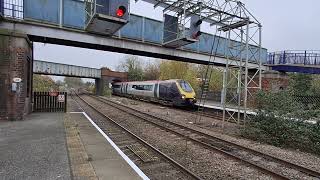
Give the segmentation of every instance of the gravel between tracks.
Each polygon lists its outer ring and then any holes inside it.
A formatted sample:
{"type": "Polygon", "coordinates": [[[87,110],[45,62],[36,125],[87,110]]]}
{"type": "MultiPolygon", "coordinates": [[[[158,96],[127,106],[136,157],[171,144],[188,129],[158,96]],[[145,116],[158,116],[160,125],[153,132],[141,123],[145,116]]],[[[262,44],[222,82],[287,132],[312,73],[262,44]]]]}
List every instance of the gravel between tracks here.
{"type": "Polygon", "coordinates": [[[113,96],[108,99],[118,103],[132,107],[138,110],[152,114],[166,119],[172,121],[177,122],[183,125],[199,130],[203,132],[208,133],[221,138],[225,140],[233,142],[243,146],[248,147],[253,149],[297,164],[320,172],[320,157],[307,153],[301,152],[298,150],[284,149],[266,144],[262,144],[257,142],[245,139],[239,137],[239,131],[237,125],[232,123],[225,123],[224,128],[222,128],[222,121],[206,117],[202,117],[201,125],[195,125],[192,123],[198,116],[192,113],[184,112],[168,107],[166,107],[152,103],[149,103],[116,96],[113,96]],[[210,126],[213,122],[214,126],[210,126]]]}

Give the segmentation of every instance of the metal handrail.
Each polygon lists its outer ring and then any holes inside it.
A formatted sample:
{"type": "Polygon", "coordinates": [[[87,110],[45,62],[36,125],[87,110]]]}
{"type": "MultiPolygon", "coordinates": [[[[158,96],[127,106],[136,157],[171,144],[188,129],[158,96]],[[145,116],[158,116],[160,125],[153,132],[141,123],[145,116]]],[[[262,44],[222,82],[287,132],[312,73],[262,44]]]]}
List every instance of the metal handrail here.
{"type": "Polygon", "coordinates": [[[285,51],[269,53],[268,56],[267,64],[294,64],[313,65],[320,65],[320,51],[318,50],[308,50],[303,51],[299,50],[287,50],[289,51],[285,51]]]}

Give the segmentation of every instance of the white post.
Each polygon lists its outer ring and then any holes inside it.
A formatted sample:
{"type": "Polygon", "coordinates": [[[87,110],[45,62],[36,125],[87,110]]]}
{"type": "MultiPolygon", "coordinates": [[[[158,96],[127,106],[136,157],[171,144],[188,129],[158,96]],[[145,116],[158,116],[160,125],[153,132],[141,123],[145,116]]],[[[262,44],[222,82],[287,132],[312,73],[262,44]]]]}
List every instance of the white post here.
{"type": "Polygon", "coordinates": [[[246,124],[247,112],[247,106],[248,90],[248,70],[249,54],[249,18],[247,21],[246,29],[247,27],[246,32],[246,53],[245,70],[245,86],[244,103],[244,121],[246,124]]]}
{"type": "Polygon", "coordinates": [[[63,24],[63,0],[60,0],[60,4],[59,19],[59,27],[62,28],[63,24]]]}
{"type": "Polygon", "coordinates": [[[262,63],[262,58],[261,56],[262,52],[261,54],[262,48],[262,26],[263,25],[259,24],[259,88],[261,91],[262,87],[262,69],[261,71],[262,63]]]}

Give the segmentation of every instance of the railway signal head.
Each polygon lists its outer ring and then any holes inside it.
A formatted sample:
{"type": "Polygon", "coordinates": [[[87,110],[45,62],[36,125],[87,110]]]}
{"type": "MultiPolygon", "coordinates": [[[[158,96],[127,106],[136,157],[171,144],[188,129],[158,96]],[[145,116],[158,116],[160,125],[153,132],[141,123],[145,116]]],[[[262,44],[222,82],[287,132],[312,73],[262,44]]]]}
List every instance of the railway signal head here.
{"type": "Polygon", "coordinates": [[[127,20],[128,18],[128,12],[129,0],[109,0],[110,12],[109,10],[110,15],[118,18],[125,19],[127,20]]]}
{"type": "Polygon", "coordinates": [[[124,6],[120,6],[119,8],[118,6],[118,10],[117,8],[116,13],[117,17],[121,18],[122,17],[123,17],[126,12],[126,8],[124,6]]]}
{"type": "Polygon", "coordinates": [[[202,19],[201,21],[200,16],[196,15],[192,15],[191,17],[190,30],[190,37],[193,39],[198,39],[201,34],[202,34],[200,30],[200,27],[202,23],[202,19]]]}

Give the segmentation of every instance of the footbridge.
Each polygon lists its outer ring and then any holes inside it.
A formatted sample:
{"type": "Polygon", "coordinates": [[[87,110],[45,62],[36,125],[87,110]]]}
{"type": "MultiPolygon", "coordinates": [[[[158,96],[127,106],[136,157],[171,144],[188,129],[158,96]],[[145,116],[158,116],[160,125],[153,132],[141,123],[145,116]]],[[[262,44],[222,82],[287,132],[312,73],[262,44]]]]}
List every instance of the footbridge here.
{"type": "Polygon", "coordinates": [[[320,51],[308,51],[304,50],[306,51],[285,51],[270,53],[268,55],[268,60],[266,65],[270,66],[273,70],[285,72],[295,72],[311,74],[320,74],[320,51]]]}
{"type": "MultiPolygon", "coordinates": [[[[63,1],[46,1],[38,0],[28,1],[18,0],[15,4],[7,0],[0,0],[5,4],[3,14],[4,18],[0,24],[0,29],[4,29],[25,34],[28,36],[31,41],[78,47],[116,52],[173,60],[177,60],[203,64],[207,64],[213,54],[215,57],[214,64],[218,66],[225,66],[227,60],[224,56],[228,55],[231,59],[230,65],[239,65],[236,59],[240,58],[236,50],[228,51],[225,50],[226,39],[221,37],[206,33],[202,33],[197,42],[176,49],[163,46],[163,22],[132,14],[131,13],[129,22],[113,35],[108,37],[97,34],[92,34],[85,30],[85,6],[84,1],[65,0],[63,1]],[[213,52],[211,47],[214,43],[215,51],[213,52]]],[[[266,63],[267,58],[267,49],[261,48],[261,59],[258,52],[260,48],[252,45],[251,44],[249,54],[249,60],[253,60],[248,64],[249,68],[253,69],[258,67],[257,63],[252,61],[259,59],[266,63]]]]}
{"type": "Polygon", "coordinates": [[[101,95],[105,86],[109,85],[109,83],[123,81],[127,81],[128,79],[128,73],[124,72],[118,72],[109,70],[111,69],[105,68],[101,68],[101,69],[86,67],[79,66],[66,64],[50,62],[46,61],[34,60],[33,63],[33,73],[36,74],[50,75],[59,76],[73,77],[84,78],[88,78],[95,79],[96,94],[101,95]]]}
{"type": "Polygon", "coordinates": [[[50,62],[37,60],[33,60],[33,73],[36,74],[52,75],[59,76],[75,77],[84,78],[100,79],[101,77],[101,69],[92,68],[65,64],[50,62]]]}

